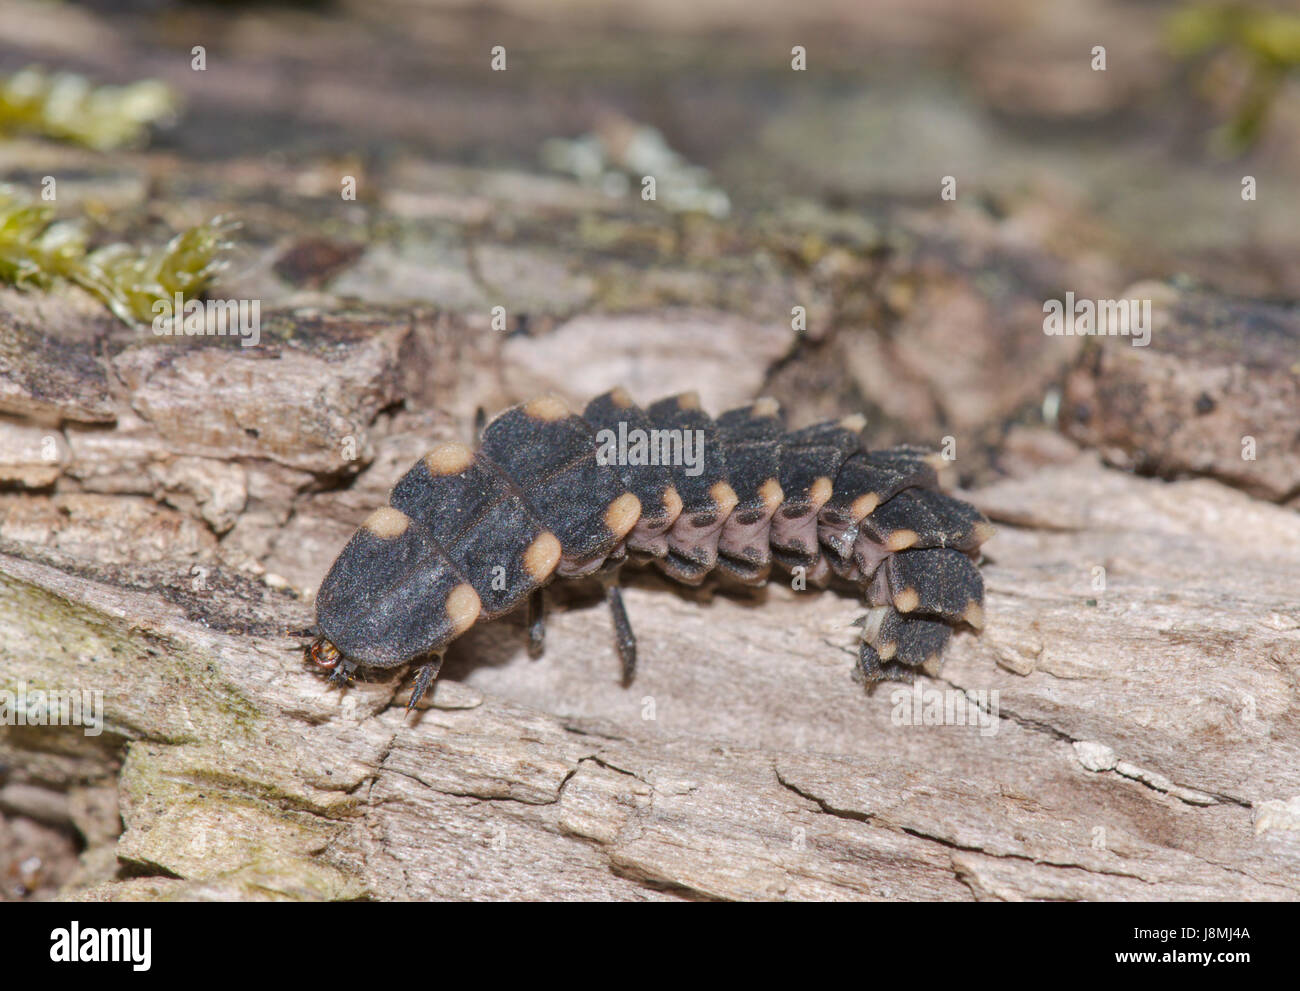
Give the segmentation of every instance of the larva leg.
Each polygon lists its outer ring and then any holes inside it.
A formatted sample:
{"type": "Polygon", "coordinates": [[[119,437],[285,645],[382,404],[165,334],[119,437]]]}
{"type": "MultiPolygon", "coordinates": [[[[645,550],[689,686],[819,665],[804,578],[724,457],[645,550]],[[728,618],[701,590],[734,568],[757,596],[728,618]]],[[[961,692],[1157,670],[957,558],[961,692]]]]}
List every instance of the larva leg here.
{"type": "Polygon", "coordinates": [[[443,652],[437,652],[429,660],[419,667],[416,679],[406,708],[408,714],[414,709],[437,677],[443,662],[443,652]]]}
{"type": "Polygon", "coordinates": [[[330,671],[329,678],[330,683],[337,686],[343,686],[350,683],[358,667],[357,662],[342,656],[330,671]]]}
{"type": "Polygon", "coordinates": [[[632,683],[636,667],[636,639],[629,622],[617,582],[617,575],[603,579],[606,600],[610,607],[614,626],[616,646],[622,665],[622,679],[625,687],[632,683]]]}
{"type": "Polygon", "coordinates": [[[622,664],[622,679],[624,687],[630,685],[635,675],[636,663],[636,639],[627,616],[618,582],[620,572],[626,559],[607,560],[603,566],[593,574],[599,580],[604,590],[606,601],[609,606],[614,628],[616,648],[622,664]]]}
{"type": "Polygon", "coordinates": [[[545,604],[542,590],[539,588],[530,595],[527,604],[526,622],[529,639],[529,652],[531,656],[538,657],[543,653],[545,630],[545,604]]]}

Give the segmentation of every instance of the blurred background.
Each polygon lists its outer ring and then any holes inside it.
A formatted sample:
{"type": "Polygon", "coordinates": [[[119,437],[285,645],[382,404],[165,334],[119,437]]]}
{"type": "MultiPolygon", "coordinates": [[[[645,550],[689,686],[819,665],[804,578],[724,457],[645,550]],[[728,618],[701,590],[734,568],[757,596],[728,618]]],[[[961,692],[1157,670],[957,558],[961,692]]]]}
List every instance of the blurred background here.
{"type": "MultiPolygon", "coordinates": [[[[47,174],[59,177],[57,216],[90,225],[90,243],[154,243],[220,216],[240,223],[226,263],[209,292],[277,305],[430,306],[463,328],[486,326],[493,305],[505,307],[511,336],[539,342],[574,318],[685,311],[699,317],[680,334],[698,341],[700,327],[740,321],[701,361],[696,382],[652,370],[600,322],[550,350],[515,342],[491,358],[506,367],[496,393],[458,389],[449,373],[407,394],[460,417],[554,387],[580,398],[622,381],[638,388],[701,387],[715,404],[765,387],[800,420],[864,409],[882,440],[977,437],[983,455],[965,461],[968,482],[996,458],[1010,424],[1059,422],[1084,441],[1126,448],[1130,466],[1177,470],[1098,417],[1094,387],[1065,388],[1067,369],[1087,364],[1089,342],[1041,334],[1044,299],[1124,297],[1135,283],[1160,279],[1175,324],[1201,318],[1207,299],[1291,300],[1300,295],[1300,15],[1287,5],[1116,0],[809,0],[803,3],[372,0],[285,3],[0,1],[0,178],[33,196],[47,174]],[[732,390],[713,388],[745,348],[759,371],[732,390]],[[792,306],[804,306],[807,323],[789,340],[792,306]],[[646,174],[659,182],[653,204],[638,196],[646,174]],[[955,200],[940,200],[944,176],[954,179],[955,200]],[[590,359],[574,373],[575,348],[590,359]]],[[[1272,330],[1280,315],[1238,314],[1213,321],[1211,351],[1241,349],[1258,368],[1286,367],[1292,332],[1272,330]],[[1247,325],[1265,326],[1263,342],[1233,343],[1247,325]]],[[[46,311],[42,333],[84,334],[84,320],[46,311]]],[[[122,330],[108,319],[94,333],[115,341],[122,330]]]]}
{"type": "Polygon", "coordinates": [[[0,181],[0,280],[42,294],[0,292],[0,306],[29,337],[115,354],[137,343],[153,297],[181,288],[262,303],[268,343],[311,339],[295,313],[347,310],[366,327],[437,314],[400,386],[406,410],[439,411],[450,425],[547,389],[579,401],[621,382],[639,398],[695,387],[712,408],[768,391],[796,423],[863,410],[879,442],[961,440],[963,483],[1015,468],[1019,427],[1059,429],[1120,465],[1151,473],[1211,472],[1275,500],[1295,499],[1292,463],[1242,467],[1236,439],[1272,420],[1214,376],[1235,363],[1296,389],[1294,299],[1300,296],[1300,14],[1286,4],[1140,0],[809,0],[805,3],[345,0],[294,3],[0,0],[0,181]],[[1151,347],[1043,334],[1043,302],[1073,292],[1077,298],[1155,298],[1157,330],[1151,347]],[[1177,367],[1178,389],[1164,391],[1165,361],[1177,367]],[[656,177],[655,199],[642,198],[644,176],[656,177]]]}
{"type": "MultiPolygon", "coordinates": [[[[1300,117],[1295,98],[1300,51],[1300,16],[1289,3],[1190,4],[1152,0],[811,0],[797,4],[708,0],[654,2],[386,0],[287,3],[21,2],[0,2],[0,72],[9,75],[34,64],[108,83],[161,79],[181,98],[184,110],[151,147],[233,174],[275,162],[287,171],[329,156],[352,156],[373,168],[408,155],[470,165],[542,170],[544,141],[592,133],[613,118],[653,126],[687,162],[707,168],[737,211],[763,214],[796,197],[869,211],[882,202],[928,204],[936,200],[939,176],[957,176],[962,194],[1066,243],[1085,241],[1135,275],[1186,274],[1246,292],[1297,294],[1300,276],[1296,226],[1300,117]],[[1245,172],[1258,178],[1262,205],[1243,210],[1238,182],[1245,172]],[[807,50],[807,71],[790,70],[794,45],[807,50]],[[506,72],[490,68],[493,46],[506,49],[506,72]],[[206,50],[206,70],[191,68],[194,45],[206,50]],[[1105,47],[1105,71],[1094,70],[1093,46],[1105,47]]],[[[0,170],[13,182],[33,167],[31,146],[9,144],[0,170]]],[[[118,165],[127,184],[141,165],[126,157],[118,165]]],[[[200,186],[211,171],[187,177],[200,186]]]]}

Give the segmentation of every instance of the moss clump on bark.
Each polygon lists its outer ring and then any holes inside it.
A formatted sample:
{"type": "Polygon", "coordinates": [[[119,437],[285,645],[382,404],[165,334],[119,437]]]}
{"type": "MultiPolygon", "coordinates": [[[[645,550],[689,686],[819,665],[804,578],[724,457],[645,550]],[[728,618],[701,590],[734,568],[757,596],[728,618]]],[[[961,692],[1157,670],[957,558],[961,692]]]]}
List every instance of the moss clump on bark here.
{"type": "Polygon", "coordinates": [[[0,187],[0,281],[26,289],[47,289],[61,281],[75,282],[95,295],[124,323],[148,322],[160,314],[155,304],[165,303],[164,315],[171,313],[177,293],[184,299],[200,296],[223,266],[222,255],[231,245],[228,239],[236,225],[221,216],[181,232],[161,246],[143,248],[118,242],[91,249],[91,231],[83,219],[56,220],[53,207],[31,201],[11,188],[0,187]]]}

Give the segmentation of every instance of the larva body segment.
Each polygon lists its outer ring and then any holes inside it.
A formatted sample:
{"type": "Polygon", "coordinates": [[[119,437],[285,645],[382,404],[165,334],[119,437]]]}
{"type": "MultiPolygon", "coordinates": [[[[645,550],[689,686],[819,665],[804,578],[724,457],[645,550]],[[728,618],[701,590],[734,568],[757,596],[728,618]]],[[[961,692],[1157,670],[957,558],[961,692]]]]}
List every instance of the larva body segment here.
{"type": "Polygon", "coordinates": [[[779,483],[780,459],[780,442],[785,431],[775,402],[761,400],[755,404],[725,413],[718,420],[719,437],[727,452],[728,482],[736,499],[736,504],[723,526],[719,537],[717,566],[743,584],[758,585],[766,581],[771,567],[770,527],[772,518],[781,505],[784,495],[779,483]]]}
{"type": "Polygon", "coordinates": [[[635,667],[635,646],[615,580],[624,562],[651,563],[679,582],[696,586],[716,569],[744,585],[765,583],[774,563],[819,588],[838,578],[859,586],[870,608],[863,620],[859,664],[868,681],[910,677],[914,668],[941,653],[955,625],[983,626],[983,583],[974,561],[993,528],[975,508],[938,490],[934,456],[915,446],[868,452],[862,441],[863,420],[856,416],[787,433],[775,402],[765,398],[712,419],[692,393],[671,397],[642,410],[620,388],[593,399],[580,416],[551,396],[505,410],[484,427],[479,451],[454,443],[437,445],[397,482],[387,506],[374,511],[339,555],[317,594],[318,635],[309,656],[342,679],[361,666],[386,668],[422,661],[411,706],[435,678],[443,649],[477,621],[498,618],[528,598],[534,645],[542,641],[540,590],[553,579],[596,575],[606,583],[627,682],[635,667]]]}
{"type": "MultiPolygon", "coordinates": [[[[721,442],[717,425],[699,406],[698,399],[692,392],[653,403],[646,411],[653,428],[661,437],[680,438],[681,451],[686,455],[689,443],[698,448],[699,463],[687,464],[685,456],[672,459],[680,463],[667,465],[667,471],[683,505],[682,512],[667,532],[668,554],[657,561],[660,568],[677,581],[698,586],[717,564],[717,551],[722,529],[738,501],[729,481],[726,447],[721,442]]],[[[650,466],[628,466],[638,470],[650,466]]]]}
{"type": "MultiPolygon", "coordinates": [[[[667,532],[681,514],[683,507],[682,501],[666,466],[648,465],[641,470],[621,470],[618,475],[640,503],[640,518],[625,540],[629,550],[661,559],[668,554],[667,532]]],[[[623,437],[638,436],[637,431],[647,436],[654,427],[647,414],[633,403],[630,397],[622,389],[615,389],[591,401],[582,416],[596,432],[607,430],[617,439],[621,429],[623,437]]]]}
{"type": "Polygon", "coordinates": [[[481,604],[481,618],[490,620],[509,611],[516,603],[548,580],[560,560],[560,546],[556,537],[543,526],[508,476],[488,458],[456,443],[437,446],[401,478],[390,495],[390,505],[410,519],[414,527],[425,531],[466,576],[481,604]],[[480,562],[498,561],[501,571],[485,573],[480,562]]]}

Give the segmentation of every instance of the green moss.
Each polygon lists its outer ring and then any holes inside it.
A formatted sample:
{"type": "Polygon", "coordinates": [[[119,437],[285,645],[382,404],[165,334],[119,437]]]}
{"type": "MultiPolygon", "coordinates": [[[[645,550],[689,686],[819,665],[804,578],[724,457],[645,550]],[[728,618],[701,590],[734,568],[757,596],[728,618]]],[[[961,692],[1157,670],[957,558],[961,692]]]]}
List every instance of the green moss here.
{"type": "Polygon", "coordinates": [[[147,140],[150,126],[174,118],[180,103],[172,90],[160,81],[146,80],[122,86],[95,85],[84,77],[71,73],[49,73],[33,65],[0,80],[0,133],[29,133],[72,142],[99,150],[108,150],[142,145],[147,140]]]}
{"type": "Polygon", "coordinates": [[[179,233],[162,246],[144,249],[117,242],[90,251],[90,230],[83,220],[56,220],[52,206],[33,202],[8,187],[0,187],[0,281],[28,289],[47,289],[61,280],[76,283],[100,298],[118,318],[129,324],[151,321],[157,314],[155,303],[162,301],[170,314],[176,293],[187,299],[199,296],[209,285],[222,266],[221,256],[231,245],[227,239],[236,226],[220,217],[179,233]]]}
{"type": "Polygon", "coordinates": [[[1231,120],[1214,134],[1215,143],[1233,155],[1245,151],[1258,140],[1273,104],[1287,76],[1300,68],[1300,14],[1262,8],[1243,3],[1197,5],[1181,10],[1169,19],[1167,34],[1171,48],[1179,55],[1189,58],[1220,51],[1245,64],[1248,78],[1238,99],[1231,120]]]}

